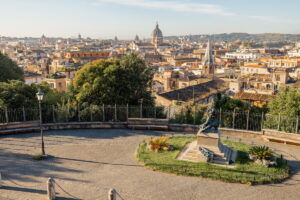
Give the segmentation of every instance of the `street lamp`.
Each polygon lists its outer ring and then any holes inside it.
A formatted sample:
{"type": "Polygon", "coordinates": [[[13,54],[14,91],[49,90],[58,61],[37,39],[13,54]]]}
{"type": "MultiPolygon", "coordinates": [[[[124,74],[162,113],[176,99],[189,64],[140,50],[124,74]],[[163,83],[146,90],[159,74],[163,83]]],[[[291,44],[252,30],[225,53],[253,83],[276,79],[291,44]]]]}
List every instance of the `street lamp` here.
{"type": "Polygon", "coordinates": [[[36,94],[37,98],[39,102],[39,107],[40,123],[40,128],[41,138],[42,144],[41,148],[42,152],[42,155],[45,156],[44,140],[43,137],[42,121],[42,113],[41,102],[43,99],[44,94],[39,88],[39,90],[36,94]]]}

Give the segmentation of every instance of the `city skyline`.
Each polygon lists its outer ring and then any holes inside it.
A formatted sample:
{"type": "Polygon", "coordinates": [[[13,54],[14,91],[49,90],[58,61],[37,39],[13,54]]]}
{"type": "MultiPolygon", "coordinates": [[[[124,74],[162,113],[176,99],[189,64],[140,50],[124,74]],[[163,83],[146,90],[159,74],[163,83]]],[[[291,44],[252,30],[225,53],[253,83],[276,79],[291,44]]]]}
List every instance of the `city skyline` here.
{"type": "Polygon", "coordinates": [[[281,1],[268,1],[261,2],[257,0],[241,3],[235,0],[224,1],[218,0],[209,1],[205,0],[198,1],[194,0],[156,0],[152,1],[148,0],[88,0],[84,1],[74,0],[65,0],[61,1],[55,0],[49,1],[27,0],[26,2],[18,0],[0,2],[3,10],[0,14],[1,19],[5,19],[2,23],[1,36],[27,37],[39,37],[43,34],[50,37],[76,37],[79,33],[84,37],[89,37],[103,39],[112,39],[115,35],[120,39],[133,39],[136,34],[143,38],[150,38],[151,31],[154,27],[157,20],[165,36],[176,35],[185,35],[229,33],[236,32],[259,33],[288,33],[295,34],[300,33],[300,22],[295,21],[299,16],[297,9],[300,3],[294,0],[287,0],[283,6],[281,1]]]}

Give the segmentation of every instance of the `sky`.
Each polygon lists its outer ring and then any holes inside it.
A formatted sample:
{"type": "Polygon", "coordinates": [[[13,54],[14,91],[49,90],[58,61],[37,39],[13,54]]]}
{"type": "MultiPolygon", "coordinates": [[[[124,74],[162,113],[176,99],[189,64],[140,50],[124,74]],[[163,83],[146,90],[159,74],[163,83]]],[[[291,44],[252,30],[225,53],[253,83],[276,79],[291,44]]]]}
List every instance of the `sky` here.
{"type": "Polygon", "coordinates": [[[259,33],[293,33],[300,34],[300,0],[0,0],[0,36],[10,36],[21,37],[26,36],[39,37],[43,34],[49,37],[76,37],[79,33],[84,37],[89,37],[101,39],[110,39],[116,36],[120,39],[133,39],[136,34],[141,38],[149,38],[154,27],[157,21],[165,36],[177,35],[229,33],[236,32],[259,33]]]}

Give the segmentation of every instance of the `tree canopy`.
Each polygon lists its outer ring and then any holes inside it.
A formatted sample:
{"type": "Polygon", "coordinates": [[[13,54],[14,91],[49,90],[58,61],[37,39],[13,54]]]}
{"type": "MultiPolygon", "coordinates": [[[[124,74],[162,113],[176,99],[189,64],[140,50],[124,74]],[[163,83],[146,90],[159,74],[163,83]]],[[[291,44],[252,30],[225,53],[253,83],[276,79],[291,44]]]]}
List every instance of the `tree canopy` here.
{"type": "Polygon", "coordinates": [[[117,105],[125,104],[136,105],[142,98],[144,104],[153,105],[153,98],[151,95],[150,88],[152,83],[153,71],[147,67],[142,59],[135,54],[129,54],[120,60],[102,61],[95,61],[87,64],[79,70],[75,78],[74,90],[76,95],[77,102],[99,105],[102,104],[119,104],[117,105]]]}
{"type": "Polygon", "coordinates": [[[64,104],[68,103],[69,99],[71,98],[68,92],[60,91],[51,88],[49,84],[45,82],[40,83],[42,84],[35,84],[30,87],[33,87],[36,94],[39,88],[44,93],[44,97],[42,102],[43,106],[48,106],[55,105],[64,104]]]}
{"type": "Polygon", "coordinates": [[[35,96],[36,90],[32,87],[27,85],[23,82],[18,80],[11,80],[7,82],[0,82],[0,107],[1,109],[6,108],[20,108],[24,106],[25,107],[32,108],[36,107],[37,103],[36,97],[35,96]]]}
{"type": "Polygon", "coordinates": [[[7,56],[0,53],[0,82],[6,82],[10,80],[23,80],[23,70],[13,61],[8,57],[7,56]]]}
{"type": "Polygon", "coordinates": [[[268,103],[268,107],[270,111],[270,114],[278,115],[278,114],[290,117],[293,117],[300,116],[300,89],[298,88],[283,88],[285,89],[281,89],[274,99],[273,99],[268,103]]]}
{"type": "Polygon", "coordinates": [[[37,108],[37,103],[36,93],[40,87],[43,93],[44,93],[43,106],[62,104],[66,103],[68,100],[68,95],[64,92],[60,92],[51,88],[48,83],[43,83],[40,85],[34,85],[30,86],[26,84],[22,81],[16,80],[11,80],[7,82],[0,82],[0,109],[8,108],[9,109],[13,109],[25,107],[28,108],[37,108]]]}

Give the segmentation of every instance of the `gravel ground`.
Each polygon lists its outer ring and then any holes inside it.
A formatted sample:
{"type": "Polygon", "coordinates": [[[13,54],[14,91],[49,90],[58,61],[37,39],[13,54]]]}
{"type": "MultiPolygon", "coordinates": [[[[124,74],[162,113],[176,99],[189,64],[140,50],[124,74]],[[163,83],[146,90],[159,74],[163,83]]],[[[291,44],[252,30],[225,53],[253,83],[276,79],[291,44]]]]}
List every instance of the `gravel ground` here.
{"type": "Polygon", "coordinates": [[[250,186],[238,184],[231,184],[207,179],[179,176],[148,170],[137,164],[133,154],[138,146],[142,141],[167,132],[147,131],[134,131],[123,129],[87,129],[83,130],[53,131],[45,132],[46,153],[52,156],[48,160],[40,161],[31,160],[32,155],[40,152],[40,138],[38,133],[16,135],[0,137],[0,169],[2,173],[4,185],[0,190],[0,200],[10,199],[17,200],[41,200],[46,199],[46,182],[49,177],[53,177],[56,181],[69,195],[58,188],[58,200],[73,200],[77,199],[92,200],[106,200],[109,188],[115,188],[124,200],[193,200],[210,199],[239,200],[243,199],[248,200],[256,199],[267,200],[300,199],[300,147],[280,144],[266,143],[270,146],[285,155],[293,167],[293,176],[288,180],[280,184],[256,186],[250,186]]]}

